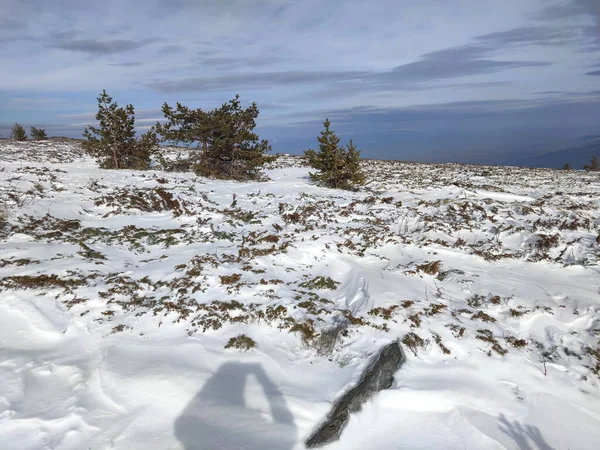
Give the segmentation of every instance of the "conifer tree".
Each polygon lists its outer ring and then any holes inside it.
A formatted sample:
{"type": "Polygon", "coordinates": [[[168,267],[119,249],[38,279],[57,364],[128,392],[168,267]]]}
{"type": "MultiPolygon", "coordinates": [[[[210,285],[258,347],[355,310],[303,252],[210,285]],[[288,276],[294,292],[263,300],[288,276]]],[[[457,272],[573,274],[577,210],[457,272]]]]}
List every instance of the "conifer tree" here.
{"type": "Polygon", "coordinates": [[[259,112],[256,103],[243,110],[238,94],[234,99],[211,111],[204,111],[200,109],[191,109],[177,102],[175,109],[164,103],[162,110],[167,121],[163,124],[158,123],[154,126],[164,141],[181,142],[191,145],[195,143],[198,150],[193,157],[195,170],[198,175],[225,179],[252,180],[260,178],[260,167],[271,158],[266,154],[271,148],[266,140],[259,140],[259,136],[253,132],[259,112]]]}
{"type": "Polygon", "coordinates": [[[328,118],[324,123],[325,130],[321,132],[318,138],[319,144],[319,150],[317,151],[310,149],[304,152],[310,166],[318,171],[316,172],[309,172],[310,179],[324,186],[332,188],[351,190],[365,183],[366,178],[360,167],[360,152],[356,147],[351,140],[349,145],[345,148],[339,145],[340,139],[330,128],[331,124],[328,118]]]}
{"type": "Polygon", "coordinates": [[[135,114],[134,107],[130,104],[125,107],[120,107],[104,90],[98,98],[98,112],[95,117],[99,124],[98,128],[90,125],[84,132],[84,139],[83,146],[92,156],[96,158],[102,168],[117,169],[147,169],[150,165],[150,158],[158,149],[158,143],[155,132],[151,130],[137,139],[134,126],[135,122],[135,114]]]}
{"type": "Polygon", "coordinates": [[[584,165],[584,170],[589,171],[600,171],[600,164],[598,160],[598,157],[594,156],[592,158],[591,156],[591,161],[589,165],[584,165]]]}
{"type": "Polygon", "coordinates": [[[30,133],[33,139],[36,140],[44,140],[48,139],[47,135],[46,134],[45,129],[39,129],[35,127],[31,127],[30,129],[30,133]]]}
{"type": "Polygon", "coordinates": [[[23,126],[18,123],[15,123],[12,128],[11,130],[10,139],[18,141],[23,141],[27,140],[27,135],[25,130],[23,126]]]}

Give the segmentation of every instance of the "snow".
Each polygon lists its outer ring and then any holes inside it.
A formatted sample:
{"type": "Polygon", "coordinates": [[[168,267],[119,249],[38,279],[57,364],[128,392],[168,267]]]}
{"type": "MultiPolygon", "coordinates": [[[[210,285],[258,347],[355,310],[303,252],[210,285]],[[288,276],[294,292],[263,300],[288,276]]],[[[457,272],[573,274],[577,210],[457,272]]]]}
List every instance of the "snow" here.
{"type": "Polygon", "coordinates": [[[203,179],[187,173],[102,171],[71,142],[15,143],[0,140],[0,200],[8,209],[8,223],[0,234],[0,440],[2,449],[300,449],[335,401],[357,381],[372,356],[386,343],[414,332],[428,343],[412,351],[405,347],[407,358],[391,389],[379,393],[356,414],[331,449],[595,449],[600,439],[600,387],[594,351],[600,349],[600,250],[596,240],[600,226],[600,179],[597,174],[535,169],[365,161],[370,183],[356,194],[320,188],[307,181],[308,169],[295,157],[283,156],[266,171],[271,181],[243,183],[203,179]],[[313,320],[318,331],[345,319],[354,320],[329,354],[303,342],[287,321],[313,320]],[[163,207],[150,212],[130,207],[138,192],[157,200],[156,187],[171,193],[190,214],[163,207]],[[258,346],[247,352],[223,348],[230,338],[241,334],[251,337],[258,346]],[[56,275],[62,284],[25,285],[39,275],[56,275]],[[280,306],[285,313],[272,319],[257,314],[280,306]],[[335,283],[332,290],[318,284],[318,277],[330,277],[335,283]],[[427,274],[424,264],[440,261],[438,270],[427,274]],[[223,277],[240,274],[240,281],[222,285],[223,277]],[[375,308],[391,308],[388,318],[375,308]],[[208,323],[217,316],[220,328],[208,323]],[[510,343],[522,338],[524,346],[510,343]]]}

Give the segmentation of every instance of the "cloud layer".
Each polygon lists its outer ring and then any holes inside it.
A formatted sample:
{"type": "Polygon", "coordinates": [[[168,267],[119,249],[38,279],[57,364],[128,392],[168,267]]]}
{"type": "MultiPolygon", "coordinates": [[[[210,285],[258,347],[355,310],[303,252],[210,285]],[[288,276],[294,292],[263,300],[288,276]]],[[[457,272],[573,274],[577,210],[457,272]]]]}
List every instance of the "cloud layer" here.
{"type": "MultiPolygon", "coordinates": [[[[180,101],[195,107],[213,108],[240,93],[244,101],[257,101],[263,112],[258,122],[275,137],[295,139],[299,131],[315,132],[306,128],[306,119],[318,124],[327,112],[347,111],[338,117],[342,126],[362,111],[361,121],[397,121],[397,129],[411,129],[396,112],[413,110],[417,104],[424,115],[446,115],[448,123],[460,104],[482,105],[488,102],[496,108],[507,100],[530,104],[541,101],[567,109],[562,99],[570,97],[570,114],[581,114],[581,122],[589,123],[589,93],[597,87],[600,63],[600,3],[596,0],[487,0],[452,2],[440,0],[383,0],[367,3],[361,0],[302,0],[107,0],[103,2],[84,2],[77,0],[4,0],[0,15],[0,57],[4,64],[0,76],[0,125],[18,122],[44,124],[79,134],[81,125],[68,120],[75,114],[92,113],[98,92],[106,88],[121,104],[132,103],[140,110],[156,111],[164,101],[180,101]],[[573,112],[573,93],[581,112],[573,112]]],[[[533,107],[532,124],[549,117],[533,107]]],[[[442,125],[429,120],[431,134],[442,125]]]]}

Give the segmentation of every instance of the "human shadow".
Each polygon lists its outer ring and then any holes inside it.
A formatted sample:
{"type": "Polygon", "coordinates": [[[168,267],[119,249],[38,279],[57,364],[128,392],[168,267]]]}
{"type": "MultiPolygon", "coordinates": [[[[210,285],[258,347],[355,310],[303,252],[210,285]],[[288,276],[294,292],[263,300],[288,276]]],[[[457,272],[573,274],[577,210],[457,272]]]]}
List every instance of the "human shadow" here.
{"type": "Polygon", "coordinates": [[[293,448],[296,438],[296,426],[282,394],[266,374],[260,364],[250,363],[230,362],[222,365],[187,406],[175,422],[175,434],[186,450],[228,450],[239,449],[256,450],[260,449],[289,450],[293,448]],[[270,414],[247,407],[245,399],[246,383],[249,376],[253,376],[260,386],[268,402],[270,414]]]}
{"type": "Polygon", "coordinates": [[[499,429],[504,433],[514,440],[520,450],[556,450],[546,442],[538,428],[530,425],[522,425],[516,421],[512,423],[502,414],[499,415],[499,429]],[[530,443],[530,439],[533,444],[533,447],[530,443]]]}

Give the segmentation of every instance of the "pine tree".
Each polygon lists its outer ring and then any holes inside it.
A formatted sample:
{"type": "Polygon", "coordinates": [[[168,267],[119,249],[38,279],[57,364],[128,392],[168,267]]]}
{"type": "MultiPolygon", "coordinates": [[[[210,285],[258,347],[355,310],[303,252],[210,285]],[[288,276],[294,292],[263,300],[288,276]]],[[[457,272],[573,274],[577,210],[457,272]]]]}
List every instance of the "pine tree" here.
{"type": "Polygon", "coordinates": [[[165,103],[162,110],[167,122],[163,124],[156,123],[156,130],[162,137],[163,141],[182,142],[190,145],[196,143],[196,149],[202,149],[192,156],[197,175],[226,179],[245,180],[260,179],[260,167],[272,158],[265,154],[271,150],[267,140],[259,140],[259,136],[253,132],[259,112],[256,102],[244,110],[237,94],[234,99],[211,111],[207,112],[200,109],[191,109],[177,102],[175,110],[165,103]]]}
{"type": "Polygon", "coordinates": [[[600,164],[598,160],[598,157],[594,156],[592,158],[591,156],[591,161],[589,165],[584,165],[584,170],[589,171],[600,171],[600,164]]]}
{"type": "Polygon", "coordinates": [[[104,90],[98,98],[98,112],[95,117],[99,123],[99,127],[89,126],[84,132],[84,139],[83,146],[90,154],[97,159],[101,168],[124,169],[136,169],[140,170],[147,169],[150,165],[151,156],[158,150],[158,141],[155,133],[152,129],[137,139],[134,126],[135,122],[135,114],[134,107],[130,104],[125,107],[120,107],[104,90]]]}
{"type": "Polygon", "coordinates": [[[23,141],[27,140],[27,135],[25,130],[22,125],[18,124],[20,123],[15,123],[12,128],[11,130],[10,139],[18,141],[23,141]]]}
{"type": "Polygon", "coordinates": [[[30,129],[30,133],[33,139],[36,140],[47,140],[48,138],[46,134],[45,129],[39,129],[35,127],[31,127],[30,129]]]}
{"type": "Polygon", "coordinates": [[[360,167],[360,151],[356,147],[351,140],[346,149],[340,146],[340,139],[330,128],[331,124],[328,118],[324,123],[325,130],[321,132],[318,138],[319,146],[319,152],[312,149],[306,150],[305,155],[310,166],[318,171],[316,172],[309,172],[310,179],[326,187],[351,190],[365,183],[366,178],[360,167]]]}

